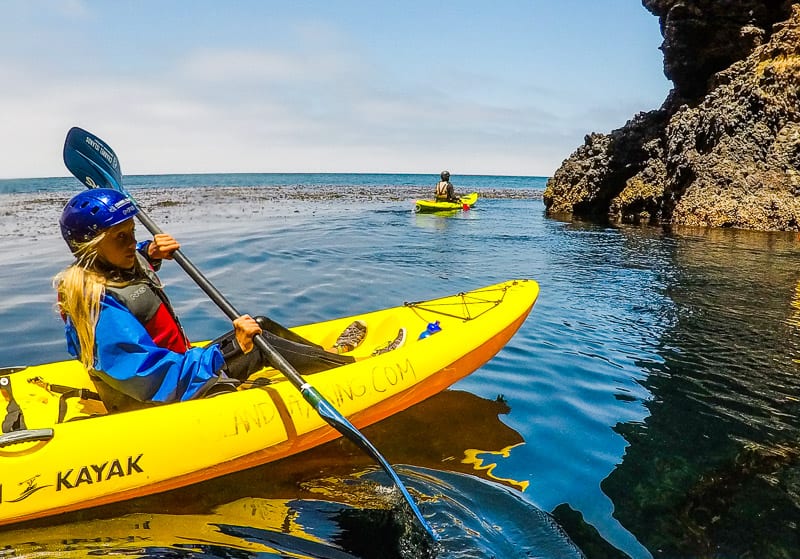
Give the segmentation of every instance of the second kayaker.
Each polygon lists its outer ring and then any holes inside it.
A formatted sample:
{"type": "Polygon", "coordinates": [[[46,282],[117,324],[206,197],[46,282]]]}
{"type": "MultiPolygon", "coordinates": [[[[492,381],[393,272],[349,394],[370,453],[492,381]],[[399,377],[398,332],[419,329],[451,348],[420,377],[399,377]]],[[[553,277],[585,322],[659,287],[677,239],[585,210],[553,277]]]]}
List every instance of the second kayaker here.
{"type": "Polygon", "coordinates": [[[446,170],[441,172],[440,179],[435,188],[435,201],[440,202],[447,202],[460,203],[460,198],[455,193],[454,188],[450,180],[450,172],[446,170]]]}

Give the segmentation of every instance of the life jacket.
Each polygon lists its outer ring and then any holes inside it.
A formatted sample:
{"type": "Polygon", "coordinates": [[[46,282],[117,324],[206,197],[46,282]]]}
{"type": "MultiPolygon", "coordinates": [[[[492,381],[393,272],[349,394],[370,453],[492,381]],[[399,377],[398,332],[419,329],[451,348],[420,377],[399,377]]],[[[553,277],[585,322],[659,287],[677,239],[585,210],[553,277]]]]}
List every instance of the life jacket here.
{"type": "Polygon", "coordinates": [[[451,183],[448,181],[441,181],[437,184],[435,192],[435,196],[437,200],[449,200],[449,188],[451,187],[451,183]]]}
{"type": "Polygon", "coordinates": [[[169,300],[163,290],[160,281],[150,265],[144,257],[136,253],[144,273],[123,287],[106,286],[106,293],[125,306],[145,328],[157,345],[178,353],[185,353],[191,346],[169,300]]]}

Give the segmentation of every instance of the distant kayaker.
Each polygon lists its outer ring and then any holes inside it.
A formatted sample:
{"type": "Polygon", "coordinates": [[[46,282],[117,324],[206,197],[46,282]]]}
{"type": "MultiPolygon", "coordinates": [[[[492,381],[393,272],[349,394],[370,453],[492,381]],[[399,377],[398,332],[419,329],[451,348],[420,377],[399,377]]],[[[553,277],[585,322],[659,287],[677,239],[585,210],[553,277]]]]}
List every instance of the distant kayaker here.
{"type": "Polygon", "coordinates": [[[441,172],[440,176],[441,180],[437,184],[435,188],[435,201],[440,202],[444,201],[447,202],[460,203],[460,198],[455,193],[454,188],[450,180],[450,172],[445,170],[441,172]]]}
{"type": "Polygon", "coordinates": [[[181,246],[170,234],[157,234],[152,240],[136,243],[133,218],[139,210],[130,199],[116,190],[99,188],[81,192],[67,203],[60,219],[62,235],[76,260],[55,278],[59,309],[64,319],[68,351],[87,368],[108,411],[122,411],[154,404],[187,400],[236,390],[238,384],[268,362],[254,346],[253,339],[259,333],[302,374],[328,369],[356,361],[352,356],[339,354],[353,350],[366,336],[366,324],[354,321],[340,336],[330,352],[265,318],[243,315],[233,320],[233,330],[204,347],[192,347],[156,274],[163,259],[170,259],[181,246]]]}

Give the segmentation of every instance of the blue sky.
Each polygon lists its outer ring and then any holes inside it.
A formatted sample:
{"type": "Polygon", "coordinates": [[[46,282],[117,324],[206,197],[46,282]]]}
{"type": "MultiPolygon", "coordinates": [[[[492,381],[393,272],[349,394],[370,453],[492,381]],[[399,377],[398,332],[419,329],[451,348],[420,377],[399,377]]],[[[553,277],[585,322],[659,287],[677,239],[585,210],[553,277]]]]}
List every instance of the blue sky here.
{"type": "Polygon", "coordinates": [[[635,113],[660,107],[672,85],[663,76],[658,21],[635,0],[383,1],[376,0],[220,1],[191,0],[0,0],[0,117],[6,138],[0,151],[0,178],[67,176],[60,154],[67,129],[76,124],[98,135],[115,148],[125,174],[220,172],[416,172],[437,174],[444,167],[454,174],[551,175],[591,131],[607,132],[623,125],[635,113]]]}

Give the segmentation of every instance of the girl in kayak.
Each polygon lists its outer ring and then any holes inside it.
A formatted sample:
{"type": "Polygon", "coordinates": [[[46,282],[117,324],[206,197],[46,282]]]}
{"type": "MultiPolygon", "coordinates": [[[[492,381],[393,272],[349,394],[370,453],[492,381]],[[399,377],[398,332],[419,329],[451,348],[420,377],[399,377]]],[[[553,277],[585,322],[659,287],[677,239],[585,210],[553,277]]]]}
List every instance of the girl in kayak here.
{"type": "MultiPolygon", "coordinates": [[[[301,373],[310,373],[354,362],[353,356],[329,352],[265,318],[243,315],[233,320],[233,330],[205,347],[192,347],[156,274],[163,259],[170,259],[181,246],[170,234],[158,234],[150,241],[136,243],[133,218],[139,210],[130,199],[116,190],[99,188],[82,192],[71,199],[64,208],[60,221],[61,233],[75,258],[75,262],[55,277],[58,307],[64,320],[68,351],[80,360],[90,373],[109,412],[133,409],[153,404],[181,401],[235,390],[238,383],[268,363],[254,346],[253,339],[259,333],[301,373]]],[[[340,336],[334,351],[351,352],[366,335],[366,324],[357,320],[340,336]]]]}
{"type": "Polygon", "coordinates": [[[440,176],[441,180],[437,184],[435,188],[435,201],[440,202],[444,201],[447,202],[460,203],[460,198],[455,193],[454,188],[450,180],[450,172],[445,170],[441,172],[440,176]]]}

